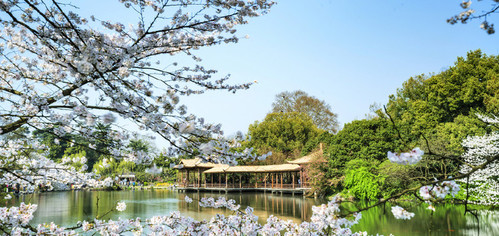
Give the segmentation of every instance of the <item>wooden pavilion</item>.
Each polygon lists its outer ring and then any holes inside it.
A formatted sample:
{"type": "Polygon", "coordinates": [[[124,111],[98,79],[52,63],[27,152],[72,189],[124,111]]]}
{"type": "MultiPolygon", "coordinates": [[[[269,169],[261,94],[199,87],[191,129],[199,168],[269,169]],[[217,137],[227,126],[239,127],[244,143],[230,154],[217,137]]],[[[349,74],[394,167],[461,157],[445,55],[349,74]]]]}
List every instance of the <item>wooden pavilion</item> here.
{"type": "Polygon", "coordinates": [[[177,185],[179,190],[198,190],[208,190],[229,191],[258,190],[269,191],[278,190],[282,192],[304,192],[309,189],[309,178],[306,173],[306,167],[320,156],[322,156],[322,150],[311,154],[288,162],[288,164],[231,166],[224,164],[207,163],[198,158],[192,159],[182,159],[181,164],[176,167],[179,171],[177,177],[177,185]]]}

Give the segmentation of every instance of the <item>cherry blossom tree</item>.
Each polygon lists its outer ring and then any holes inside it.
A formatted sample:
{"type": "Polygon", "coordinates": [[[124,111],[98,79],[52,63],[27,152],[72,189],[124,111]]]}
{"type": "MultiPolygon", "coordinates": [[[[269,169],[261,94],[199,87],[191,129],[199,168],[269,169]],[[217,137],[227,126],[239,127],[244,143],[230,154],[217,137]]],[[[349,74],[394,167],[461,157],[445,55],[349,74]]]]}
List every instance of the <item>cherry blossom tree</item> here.
{"type": "MultiPolygon", "coordinates": [[[[75,140],[66,140],[69,134],[77,134],[91,140],[96,136],[93,128],[97,123],[110,124],[118,119],[131,121],[140,129],[154,132],[169,142],[168,156],[188,154],[202,144],[200,140],[210,140],[201,150],[201,157],[208,161],[235,164],[237,158],[254,158],[249,151],[238,153],[230,152],[230,145],[222,139],[221,126],[208,123],[202,119],[187,113],[187,108],[179,102],[181,96],[200,94],[207,90],[225,90],[231,92],[249,88],[251,83],[235,85],[227,84],[227,76],[218,77],[215,70],[206,68],[199,64],[200,58],[193,53],[199,48],[238,41],[237,26],[248,22],[248,18],[255,17],[266,13],[274,3],[266,0],[250,1],[212,1],[122,0],[117,3],[122,10],[136,16],[131,22],[116,22],[97,16],[83,16],[77,13],[79,8],[68,1],[46,0],[42,1],[26,0],[16,1],[0,1],[0,104],[0,131],[4,136],[26,127],[31,130],[50,130],[57,138],[54,142],[62,140],[73,145],[82,145],[75,140]],[[179,65],[176,58],[183,55],[193,59],[188,65],[179,65]]],[[[3,183],[19,178],[25,184],[36,185],[34,181],[48,172],[54,172],[54,178],[61,172],[70,170],[48,160],[40,152],[47,148],[28,137],[24,140],[3,140],[1,144],[2,153],[0,170],[3,183]],[[32,165],[21,172],[25,163],[32,165]],[[31,160],[38,160],[33,166],[31,160]]],[[[116,157],[139,163],[150,163],[152,158],[140,152],[126,151],[126,145],[117,145],[109,152],[116,157]]],[[[119,128],[110,134],[116,140],[128,140],[127,130],[119,128]]],[[[90,148],[97,149],[91,143],[90,148]]]]}
{"type": "MultiPolygon", "coordinates": [[[[463,146],[467,148],[467,151],[462,155],[466,164],[461,166],[461,173],[470,175],[462,183],[468,185],[467,190],[474,195],[477,200],[475,203],[487,205],[499,205],[499,133],[495,132],[487,135],[475,137],[469,137],[463,141],[463,146]],[[484,166],[473,173],[473,169],[477,166],[484,166]]],[[[499,117],[478,116],[484,121],[497,127],[499,124],[499,117]]]]}
{"type": "MultiPolygon", "coordinates": [[[[0,1],[0,135],[0,184],[14,186],[29,193],[39,187],[45,190],[64,189],[70,184],[100,187],[112,185],[112,179],[99,179],[98,175],[87,173],[86,157],[64,157],[59,163],[47,158],[47,147],[37,142],[33,136],[24,135],[22,139],[11,139],[18,130],[48,130],[55,136],[54,143],[64,140],[71,145],[84,145],[71,138],[73,134],[84,138],[91,143],[88,147],[100,152],[91,141],[99,137],[94,128],[96,124],[114,124],[113,131],[109,134],[113,140],[127,140],[129,135],[127,130],[116,125],[125,120],[133,123],[140,129],[154,132],[170,143],[167,155],[172,156],[188,154],[194,151],[207,161],[235,164],[238,158],[255,158],[249,149],[239,153],[230,151],[232,144],[225,141],[219,125],[207,123],[203,119],[187,113],[187,108],[180,103],[180,97],[203,93],[207,90],[223,90],[231,92],[249,88],[251,83],[235,85],[227,84],[228,76],[218,76],[215,70],[203,67],[194,52],[199,48],[238,42],[237,26],[248,23],[248,19],[266,13],[275,2],[263,0],[253,1],[218,0],[168,1],[121,0],[116,2],[121,11],[135,15],[120,22],[111,21],[104,16],[85,16],[78,13],[79,8],[68,1],[44,0],[0,1]],[[179,57],[188,57],[192,60],[184,65],[177,62],[179,57]]],[[[152,158],[144,153],[126,149],[126,145],[114,145],[112,149],[107,151],[115,157],[138,163],[151,163],[152,158]]],[[[28,214],[31,210],[2,209],[2,214],[28,214]]],[[[12,233],[16,231],[16,224],[11,224],[12,233]]]]}

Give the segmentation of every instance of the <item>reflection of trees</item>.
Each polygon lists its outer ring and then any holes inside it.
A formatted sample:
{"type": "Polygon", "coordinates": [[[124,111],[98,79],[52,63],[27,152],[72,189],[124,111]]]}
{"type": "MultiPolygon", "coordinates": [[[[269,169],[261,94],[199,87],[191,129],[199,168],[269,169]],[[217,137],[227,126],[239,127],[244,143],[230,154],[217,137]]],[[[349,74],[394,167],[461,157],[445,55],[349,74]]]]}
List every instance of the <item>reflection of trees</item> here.
{"type": "MultiPolygon", "coordinates": [[[[264,223],[270,215],[275,215],[282,219],[289,220],[299,223],[306,220],[310,220],[312,214],[311,209],[313,205],[317,205],[325,202],[325,200],[316,200],[303,198],[300,196],[293,197],[289,195],[279,195],[268,193],[229,193],[225,195],[226,199],[234,199],[237,203],[241,205],[241,210],[245,210],[248,205],[254,208],[254,214],[259,217],[259,222],[264,223]]],[[[213,193],[180,193],[175,197],[179,200],[178,205],[180,211],[198,220],[208,219],[217,214],[230,214],[230,212],[224,209],[202,208],[197,204],[198,200],[204,197],[208,198],[212,197],[216,199],[220,196],[217,192],[213,193]],[[187,204],[184,200],[185,196],[188,196],[193,199],[193,203],[187,204]]]]}
{"type": "Polygon", "coordinates": [[[473,216],[468,214],[466,217],[466,228],[463,232],[464,235],[497,235],[499,227],[499,210],[481,210],[478,216],[478,220],[473,216]]]}
{"type": "MultiPolygon", "coordinates": [[[[389,211],[383,212],[383,206],[379,206],[362,212],[362,218],[358,225],[352,226],[352,231],[366,231],[370,234],[378,234],[411,235],[478,235],[478,222],[471,214],[463,215],[464,205],[456,205],[450,204],[437,206],[435,212],[429,210],[423,205],[417,205],[413,203],[396,203],[401,204],[404,208],[416,213],[415,217],[409,221],[396,220],[389,211]]],[[[479,210],[480,235],[494,235],[493,231],[499,227],[498,219],[499,215],[498,211],[479,210]]],[[[390,210],[391,205],[387,204],[385,207],[390,210]]],[[[345,203],[342,207],[348,208],[345,203]]]]}

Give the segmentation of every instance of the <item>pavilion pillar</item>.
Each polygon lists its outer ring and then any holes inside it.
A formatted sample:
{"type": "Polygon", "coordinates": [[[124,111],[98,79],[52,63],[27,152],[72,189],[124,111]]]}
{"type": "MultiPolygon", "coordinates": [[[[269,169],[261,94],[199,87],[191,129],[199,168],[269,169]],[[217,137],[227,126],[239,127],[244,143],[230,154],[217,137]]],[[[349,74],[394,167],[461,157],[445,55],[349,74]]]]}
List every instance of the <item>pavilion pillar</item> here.
{"type": "Polygon", "coordinates": [[[271,175],[271,188],[274,188],[274,177],[273,173],[269,174],[271,175]]]}
{"type": "Polygon", "coordinates": [[[228,188],[228,176],[226,172],[225,175],[225,188],[228,188]]]}
{"type": "Polygon", "coordinates": [[[292,175],[292,187],[294,190],[295,186],[295,172],[293,172],[292,175]]]}
{"type": "Polygon", "coordinates": [[[283,172],[281,172],[281,190],[283,187],[283,172]]]}
{"type": "Polygon", "coordinates": [[[275,188],[279,188],[280,184],[279,186],[279,173],[275,173],[275,188]]]}
{"type": "Polygon", "coordinates": [[[222,181],[221,183],[221,179],[222,173],[220,173],[218,174],[219,180],[219,185],[221,188],[222,181]]]}
{"type": "Polygon", "coordinates": [[[239,177],[239,188],[242,188],[242,174],[240,174],[239,177]]]}
{"type": "Polygon", "coordinates": [[[190,175],[189,170],[187,170],[186,184],[186,188],[189,184],[189,180],[190,182],[189,177],[189,173],[190,175]]]}
{"type": "Polygon", "coordinates": [[[198,187],[201,187],[202,180],[202,176],[199,168],[198,171],[198,187]]]}
{"type": "Polygon", "coordinates": [[[267,183],[266,185],[267,181],[267,177],[268,175],[266,172],[264,179],[263,178],[264,184],[264,185],[265,190],[267,187],[267,183]]]}

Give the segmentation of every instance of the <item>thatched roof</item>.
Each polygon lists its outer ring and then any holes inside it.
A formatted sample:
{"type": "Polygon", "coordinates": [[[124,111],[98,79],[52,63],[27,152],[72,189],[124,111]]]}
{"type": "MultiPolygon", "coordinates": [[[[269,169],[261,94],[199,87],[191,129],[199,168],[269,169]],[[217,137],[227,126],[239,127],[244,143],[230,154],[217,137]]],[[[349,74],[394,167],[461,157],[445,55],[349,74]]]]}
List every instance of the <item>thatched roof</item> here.
{"type": "Polygon", "coordinates": [[[310,154],[297,159],[291,161],[287,161],[288,163],[293,164],[303,165],[304,164],[309,164],[316,161],[325,162],[326,162],[323,157],[323,152],[322,148],[318,151],[314,152],[310,154]]]}
{"type": "Polygon", "coordinates": [[[210,163],[212,162],[204,162],[199,158],[196,158],[192,159],[181,159],[181,164],[176,166],[175,168],[180,168],[178,169],[185,168],[211,168],[219,166],[227,166],[229,165],[210,163]]]}
{"type": "Polygon", "coordinates": [[[281,164],[279,165],[271,165],[249,166],[218,166],[205,171],[202,173],[255,173],[276,172],[287,172],[298,171],[300,170],[300,166],[295,164],[281,164]]]}

